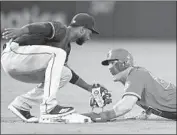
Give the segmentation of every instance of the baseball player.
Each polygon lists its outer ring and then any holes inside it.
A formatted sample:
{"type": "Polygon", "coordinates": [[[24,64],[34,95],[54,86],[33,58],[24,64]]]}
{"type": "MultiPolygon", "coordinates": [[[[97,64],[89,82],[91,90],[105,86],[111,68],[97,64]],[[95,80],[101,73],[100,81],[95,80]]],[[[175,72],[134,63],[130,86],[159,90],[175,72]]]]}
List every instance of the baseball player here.
{"type": "Polygon", "coordinates": [[[115,82],[119,81],[120,82],[124,85],[125,85],[124,91],[125,91],[123,95],[121,100],[116,103],[111,110],[109,110],[102,112],[98,114],[97,113],[93,113],[85,114],[87,116],[91,117],[94,122],[102,121],[102,122],[111,120],[123,115],[129,112],[133,107],[136,104],[143,108],[145,111],[146,117],[147,119],[150,114],[152,114],[165,118],[169,119],[176,120],[176,86],[173,84],[157,77],[147,70],[145,68],[141,67],[134,66],[133,58],[132,56],[127,50],[123,49],[114,49],[109,51],[108,55],[106,60],[102,61],[102,65],[107,66],[108,66],[110,72],[113,76],[115,82]]]}
{"type": "Polygon", "coordinates": [[[91,34],[99,34],[94,28],[95,21],[94,18],[86,13],[80,13],[74,16],[69,26],[65,26],[59,22],[44,22],[34,23],[26,25],[21,28],[8,28],[2,33],[2,37],[6,39],[11,39],[4,45],[4,49],[1,56],[1,62],[4,70],[13,78],[20,81],[30,83],[36,83],[39,85],[27,93],[17,97],[8,107],[13,113],[26,122],[38,122],[38,118],[35,117],[30,114],[30,110],[32,106],[40,103],[40,118],[41,122],[49,119],[54,117],[63,116],[74,112],[75,111],[73,107],[68,107],[60,106],[57,101],[56,96],[58,90],[64,86],[69,82],[78,86],[88,91],[91,91],[93,85],[88,84],[71,69],[67,64],[67,63],[71,48],[71,42],[75,42],[79,45],[81,45],[91,38],[91,34]]]}

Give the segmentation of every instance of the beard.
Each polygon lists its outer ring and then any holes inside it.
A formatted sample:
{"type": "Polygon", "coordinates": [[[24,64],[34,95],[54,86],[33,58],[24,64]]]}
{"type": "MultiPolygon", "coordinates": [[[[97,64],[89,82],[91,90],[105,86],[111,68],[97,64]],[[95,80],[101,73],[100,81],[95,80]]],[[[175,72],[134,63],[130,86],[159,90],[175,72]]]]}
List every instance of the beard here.
{"type": "Polygon", "coordinates": [[[77,44],[79,45],[83,45],[84,41],[85,42],[84,38],[78,38],[76,41],[77,44]]]}

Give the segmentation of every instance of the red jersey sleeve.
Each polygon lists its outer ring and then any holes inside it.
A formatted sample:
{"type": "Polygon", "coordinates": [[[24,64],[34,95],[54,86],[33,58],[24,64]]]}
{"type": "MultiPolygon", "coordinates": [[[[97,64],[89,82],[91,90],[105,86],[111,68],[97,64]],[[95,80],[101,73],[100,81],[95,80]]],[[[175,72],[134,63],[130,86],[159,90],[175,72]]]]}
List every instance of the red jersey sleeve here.
{"type": "Polygon", "coordinates": [[[143,74],[139,71],[133,71],[128,77],[126,82],[125,85],[125,89],[124,87],[125,94],[124,92],[123,97],[126,95],[132,95],[136,96],[140,101],[142,93],[145,89],[145,85],[143,77],[143,74]]]}

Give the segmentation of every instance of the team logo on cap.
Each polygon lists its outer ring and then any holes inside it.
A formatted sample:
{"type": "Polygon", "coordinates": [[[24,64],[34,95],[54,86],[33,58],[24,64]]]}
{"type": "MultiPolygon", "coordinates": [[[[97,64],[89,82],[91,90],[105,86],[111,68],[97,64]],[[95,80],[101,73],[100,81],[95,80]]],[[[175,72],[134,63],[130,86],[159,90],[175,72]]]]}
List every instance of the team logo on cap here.
{"type": "Polygon", "coordinates": [[[110,59],[112,54],[112,51],[109,51],[107,55],[107,58],[110,59]]]}
{"type": "Polygon", "coordinates": [[[76,20],[74,19],[73,18],[72,23],[76,23],[76,20]]]}
{"type": "Polygon", "coordinates": [[[127,59],[130,59],[130,55],[129,56],[128,54],[127,59]]]}

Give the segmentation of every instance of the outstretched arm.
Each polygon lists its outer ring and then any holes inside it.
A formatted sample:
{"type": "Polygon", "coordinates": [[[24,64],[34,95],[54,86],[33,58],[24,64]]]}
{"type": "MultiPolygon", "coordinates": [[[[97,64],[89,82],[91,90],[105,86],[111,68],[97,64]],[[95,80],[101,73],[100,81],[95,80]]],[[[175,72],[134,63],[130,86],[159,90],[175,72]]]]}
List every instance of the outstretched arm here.
{"type": "Polygon", "coordinates": [[[92,88],[92,85],[91,85],[87,83],[81,78],[72,70],[71,69],[72,73],[72,80],[71,78],[70,83],[74,84],[81,88],[85,89],[86,91],[91,92],[92,88]]]}
{"type": "Polygon", "coordinates": [[[41,34],[49,38],[52,38],[54,35],[54,27],[52,23],[48,22],[39,22],[37,23],[32,23],[24,26],[20,28],[6,28],[2,34],[2,38],[9,39],[18,37],[25,34],[41,34]]]}
{"type": "Polygon", "coordinates": [[[80,77],[66,64],[65,66],[69,68],[70,69],[72,73],[72,77],[70,81],[70,83],[74,84],[81,88],[85,89],[86,91],[91,92],[92,90],[92,85],[91,85],[86,82],[80,77]]]}
{"type": "Polygon", "coordinates": [[[101,88],[107,90],[104,86],[98,83],[93,84],[89,84],[80,77],[79,78],[79,74],[78,76],[67,64],[64,65],[70,69],[72,73],[72,77],[70,81],[70,83],[74,84],[81,88],[82,88],[91,93],[92,93],[92,92],[94,85],[100,85],[101,88]]]}
{"type": "Polygon", "coordinates": [[[79,77],[80,78],[76,81],[75,85],[76,85],[88,91],[89,92],[93,91],[92,90],[92,85],[91,85],[87,83],[81,78],[79,77]]]}
{"type": "Polygon", "coordinates": [[[131,95],[127,95],[122,98],[124,99],[122,99],[115,105],[114,106],[112,110],[110,111],[108,111],[104,113],[104,112],[100,114],[102,117],[107,117],[105,118],[110,119],[118,117],[123,115],[127,113],[131,110],[132,110],[133,107],[136,103],[138,99],[136,96],[131,95]],[[116,116],[111,115],[109,114],[113,114],[116,116]],[[113,112],[115,113],[110,113],[113,112]]]}
{"type": "Polygon", "coordinates": [[[113,107],[114,108],[100,113],[98,114],[95,113],[85,114],[84,115],[91,117],[92,120],[96,122],[105,122],[118,117],[123,115],[129,112],[133,107],[136,103],[138,99],[136,96],[130,95],[126,95],[113,107]]]}

